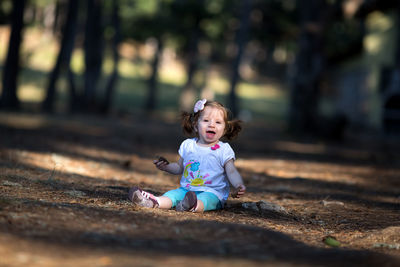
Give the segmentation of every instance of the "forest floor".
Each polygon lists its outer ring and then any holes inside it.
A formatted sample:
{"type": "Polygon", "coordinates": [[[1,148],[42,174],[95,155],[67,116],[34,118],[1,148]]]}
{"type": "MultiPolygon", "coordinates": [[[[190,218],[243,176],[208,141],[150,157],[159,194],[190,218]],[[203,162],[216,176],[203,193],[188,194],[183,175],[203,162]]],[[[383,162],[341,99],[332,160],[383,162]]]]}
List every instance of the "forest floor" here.
{"type": "Polygon", "coordinates": [[[126,199],[129,187],[137,185],[158,195],[177,186],[180,178],[157,170],[152,163],[156,155],[162,155],[171,161],[177,160],[177,148],[184,138],[178,123],[132,117],[106,118],[75,116],[71,117],[0,113],[0,266],[188,266],[341,266],[400,266],[400,144],[393,141],[384,141],[366,136],[354,138],[349,136],[341,143],[315,141],[310,138],[307,142],[291,138],[278,128],[247,124],[238,140],[231,144],[237,155],[236,165],[241,173],[248,188],[247,194],[241,199],[229,199],[224,210],[202,213],[179,213],[173,210],[146,209],[134,206],[126,199]],[[328,236],[341,244],[337,247],[325,244],[328,236]],[[276,206],[274,212],[266,207],[268,203],[276,206]]]}

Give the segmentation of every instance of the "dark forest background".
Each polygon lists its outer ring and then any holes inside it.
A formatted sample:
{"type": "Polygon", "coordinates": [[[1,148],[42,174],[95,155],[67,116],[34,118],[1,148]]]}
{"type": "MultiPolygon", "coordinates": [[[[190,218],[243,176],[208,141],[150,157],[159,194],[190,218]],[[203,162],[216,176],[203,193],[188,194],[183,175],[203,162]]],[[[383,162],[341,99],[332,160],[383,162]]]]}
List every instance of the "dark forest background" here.
{"type": "Polygon", "coordinates": [[[0,5],[0,56],[1,86],[0,109],[7,111],[76,114],[119,114],[176,116],[178,111],[190,109],[198,98],[216,99],[227,105],[235,116],[243,120],[281,124],[296,135],[313,134],[340,140],[346,131],[355,132],[369,131],[397,136],[400,132],[400,1],[356,0],[130,0],[68,0],[1,0],[0,5]]]}

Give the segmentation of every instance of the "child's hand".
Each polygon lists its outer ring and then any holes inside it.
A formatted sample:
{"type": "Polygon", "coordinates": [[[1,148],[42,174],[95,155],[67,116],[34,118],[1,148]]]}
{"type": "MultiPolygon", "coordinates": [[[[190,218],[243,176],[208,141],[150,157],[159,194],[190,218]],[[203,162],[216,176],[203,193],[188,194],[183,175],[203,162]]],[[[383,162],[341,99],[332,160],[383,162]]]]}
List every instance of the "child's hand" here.
{"type": "Polygon", "coordinates": [[[166,168],[169,163],[169,161],[163,157],[161,156],[159,156],[158,159],[154,160],[153,162],[156,166],[157,168],[161,170],[166,171],[166,168]]]}
{"type": "Polygon", "coordinates": [[[243,185],[239,185],[236,189],[233,190],[231,195],[232,195],[233,198],[239,198],[244,195],[246,191],[246,187],[242,184],[243,185]]]}

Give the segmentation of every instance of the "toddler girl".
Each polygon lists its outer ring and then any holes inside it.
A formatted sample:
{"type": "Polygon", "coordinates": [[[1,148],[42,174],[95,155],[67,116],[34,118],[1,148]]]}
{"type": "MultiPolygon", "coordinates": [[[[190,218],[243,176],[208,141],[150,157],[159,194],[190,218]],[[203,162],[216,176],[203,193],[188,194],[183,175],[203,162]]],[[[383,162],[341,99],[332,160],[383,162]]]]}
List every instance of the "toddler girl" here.
{"type": "Polygon", "coordinates": [[[177,211],[187,211],[200,212],[221,209],[229,196],[230,188],[229,181],[235,189],[232,197],[240,197],[245,193],[246,188],[241,177],[234,164],[235,156],[234,152],[229,144],[219,140],[224,137],[228,140],[235,138],[241,130],[240,122],[236,120],[228,120],[228,110],[219,102],[204,99],[199,101],[195,104],[193,113],[184,112],[182,116],[182,125],[185,134],[195,138],[190,138],[183,141],[179,149],[179,153],[180,157],[178,162],[170,163],[162,157],[154,161],[157,168],[172,174],[181,175],[180,188],[166,192],[163,196],[157,197],[136,187],[131,188],[129,192],[129,199],[135,204],[146,207],[170,209],[175,206],[177,211]]]}

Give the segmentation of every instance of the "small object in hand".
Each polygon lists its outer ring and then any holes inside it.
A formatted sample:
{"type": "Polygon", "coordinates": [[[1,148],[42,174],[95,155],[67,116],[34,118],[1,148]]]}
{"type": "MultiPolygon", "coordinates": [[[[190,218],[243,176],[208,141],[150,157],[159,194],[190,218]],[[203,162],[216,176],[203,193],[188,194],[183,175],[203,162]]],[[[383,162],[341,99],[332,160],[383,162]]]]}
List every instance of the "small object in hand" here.
{"type": "Polygon", "coordinates": [[[162,161],[168,164],[169,164],[169,161],[165,158],[161,156],[158,156],[158,161],[162,161]]]}
{"type": "Polygon", "coordinates": [[[240,188],[234,188],[231,193],[231,196],[234,198],[238,198],[238,193],[240,190],[240,188]]]}
{"type": "Polygon", "coordinates": [[[323,242],[327,245],[333,247],[339,247],[341,244],[335,237],[331,236],[326,236],[325,238],[324,236],[323,242]]]}

